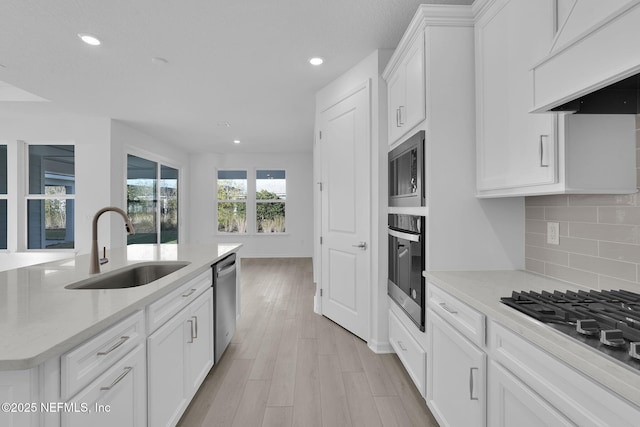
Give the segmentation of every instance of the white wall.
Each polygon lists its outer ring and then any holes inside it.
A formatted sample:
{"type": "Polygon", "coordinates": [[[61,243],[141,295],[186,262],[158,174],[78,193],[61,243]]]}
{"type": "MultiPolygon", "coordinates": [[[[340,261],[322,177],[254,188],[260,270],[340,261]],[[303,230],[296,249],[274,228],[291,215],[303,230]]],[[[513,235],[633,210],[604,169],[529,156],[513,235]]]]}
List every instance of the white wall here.
{"type": "MultiPolygon", "coordinates": [[[[91,221],[93,213],[109,203],[110,154],[109,150],[110,132],[110,122],[109,118],[85,116],[64,112],[47,103],[15,102],[17,103],[3,103],[0,107],[0,141],[15,145],[15,141],[23,141],[27,143],[40,142],[55,144],[74,143],[76,152],[75,174],[76,184],[75,219],[75,247],[74,251],[46,252],[28,255],[14,253],[22,248],[10,247],[8,252],[0,253],[0,270],[69,256],[75,253],[88,253],[90,249],[91,221]]],[[[9,209],[9,236],[14,238],[20,233],[25,233],[24,229],[15,229],[16,217],[24,214],[23,200],[17,200],[9,209]]],[[[24,171],[21,165],[9,164],[9,187],[13,187],[17,190],[17,179],[24,171]]]]}
{"type": "Polygon", "coordinates": [[[190,159],[191,204],[190,221],[190,241],[195,244],[215,241],[226,242],[238,242],[243,244],[242,257],[311,257],[313,252],[312,242],[313,236],[313,178],[312,174],[313,164],[311,151],[301,153],[287,153],[267,154],[263,153],[241,154],[202,154],[192,155],[190,159]],[[287,189],[286,214],[286,232],[282,235],[250,235],[225,235],[217,233],[216,206],[215,202],[216,192],[217,169],[246,169],[250,177],[255,169],[286,169],[287,189]]]}

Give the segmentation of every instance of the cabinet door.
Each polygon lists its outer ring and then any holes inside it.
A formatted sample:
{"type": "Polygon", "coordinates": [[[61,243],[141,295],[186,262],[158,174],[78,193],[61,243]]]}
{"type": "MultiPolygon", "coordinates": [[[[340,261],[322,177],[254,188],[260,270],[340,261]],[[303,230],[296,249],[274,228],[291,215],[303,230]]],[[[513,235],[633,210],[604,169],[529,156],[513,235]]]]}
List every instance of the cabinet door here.
{"type": "Polygon", "coordinates": [[[488,426],[505,427],[516,426],[520,427],[561,426],[576,426],[566,418],[531,389],[494,361],[490,361],[488,373],[488,426]]]}
{"type": "Polygon", "coordinates": [[[400,119],[404,130],[403,133],[409,130],[421,122],[425,119],[425,52],[424,32],[421,32],[413,42],[409,50],[403,63],[405,75],[405,95],[404,104],[400,108],[400,119]]]}
{"type": "Polygon", "coordinates": [[[399,69],[392,75],[391,75],[387,84],[388,98],[388,125],[389,143],[390,145],[397,141],[403,133],[400,114],[401,113],[400,106],[404,105],[405,93],[405,76],[404,69],[401,64],[399,69]]]}
{"type": "Polygon", "coordinates": [[[189,317],[187,321],[189,327],[187,345],[188,363],[187,390],[190,395],[194,394],[199,387],[213,365],[213,291],[211,288],[190,305],[190,310],[189,317]]]}
{"type": "Polygon", "coordinates": [[[554,183],[557,179],[556,150],[556,132],[553,114],[532,114],[528,112],[533,106],[532,66],[546,54],[551,46],[554,34],[553,10],[553,0],[497,0],[476,25],[477,107],[477,121],[478,135],[477,142],[478,170],[477,185],[479,191],[506,188],[511,188],[554,183]]]}
{"type": "Polygon", "coordinates": [[[145,348],[144,344],[140,344],[112,367],[83,389],[68,402],[62,412],[61,421],[62,427],[80,427],[89,426],[93,427],[130,426],[146,426],[147,409],[146,400],[146,369],[145,348]]]}
{"type": "Polygon", "coordinates": [[[185,390],[185,370],[187,365],[186,348],[185,344],[190,338],[190,329],[187,322],[188,309],[185,309],[170,320],[147,339],[148,355],[148,413],[150,426],[164,426],[176,424],[188,402],[185,390]]]}
{"type": "Polygon", "coordinates": [[[445,321],[432,311],[427,310],[427,333],[429,346],[427,361],[427,403],[440,425],[444,427],[449,426],[482,427],[486,425],[486,403],[485,388],[486,366],[486,355],[445,321]]]}

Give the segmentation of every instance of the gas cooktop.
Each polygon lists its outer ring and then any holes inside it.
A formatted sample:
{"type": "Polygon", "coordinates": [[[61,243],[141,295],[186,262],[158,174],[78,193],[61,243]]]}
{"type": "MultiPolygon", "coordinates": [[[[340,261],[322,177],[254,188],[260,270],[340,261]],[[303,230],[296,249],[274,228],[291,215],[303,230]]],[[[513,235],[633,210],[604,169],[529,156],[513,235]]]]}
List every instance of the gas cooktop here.
{"type": "Polygon", "coordinates": [[[534,318],[575,339],[636,370],[640,370],[640,294],[622,290],[594,291],[539,292],[514,291],[511,297],[502,297],[501,302],[529,316],[534,318]]]}

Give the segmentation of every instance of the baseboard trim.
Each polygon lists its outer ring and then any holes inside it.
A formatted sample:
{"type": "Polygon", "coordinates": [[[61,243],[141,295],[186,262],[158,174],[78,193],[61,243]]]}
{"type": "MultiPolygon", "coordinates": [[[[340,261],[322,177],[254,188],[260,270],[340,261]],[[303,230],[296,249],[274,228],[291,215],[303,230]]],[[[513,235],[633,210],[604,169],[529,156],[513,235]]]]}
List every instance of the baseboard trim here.
{"type": "Polygon", "coordinates": [[[388,341],[382,342],[374,341],[372,340],[368,342],[368,346],[374,353],[378,354],[382,354],[395,353],[394,349],[392,347],[388,341]]]}

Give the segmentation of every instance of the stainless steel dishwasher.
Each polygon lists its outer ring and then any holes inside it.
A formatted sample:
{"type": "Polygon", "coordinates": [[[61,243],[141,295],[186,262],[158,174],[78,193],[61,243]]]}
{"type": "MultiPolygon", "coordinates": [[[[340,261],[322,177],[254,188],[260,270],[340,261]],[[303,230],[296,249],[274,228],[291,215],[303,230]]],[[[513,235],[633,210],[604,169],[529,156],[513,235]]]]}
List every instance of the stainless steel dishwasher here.
{"type": "Polygon", "coordinates": [[[232,254],[213,264],[213,287],[215,316],[214,339],[214,363],[217,363],[230,342],[235,332],[236,328],[236,254],[232,254]]]}

